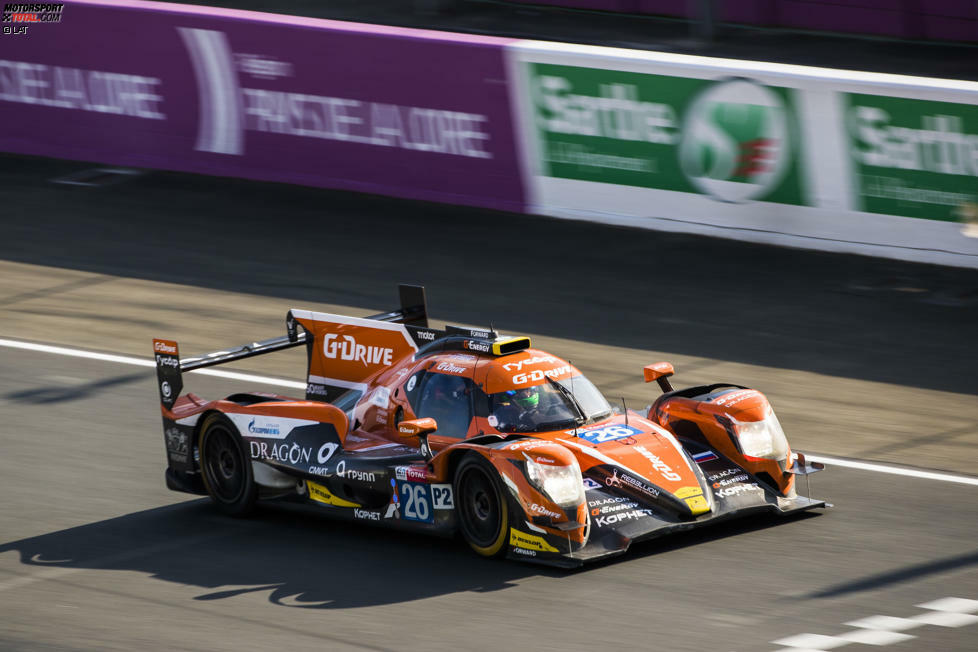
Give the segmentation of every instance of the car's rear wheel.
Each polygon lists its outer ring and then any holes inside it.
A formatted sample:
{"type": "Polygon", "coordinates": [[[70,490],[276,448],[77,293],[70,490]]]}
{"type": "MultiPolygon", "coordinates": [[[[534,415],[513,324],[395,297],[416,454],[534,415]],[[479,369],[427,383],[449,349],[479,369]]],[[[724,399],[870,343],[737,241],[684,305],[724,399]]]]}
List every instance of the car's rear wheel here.
{"type": "Polygon", "coordinates": [[[244,516],[253,510],[257,499],[258,489],[255,483],[250,459],[245,444],[234,425],[224,415],[214,413],[208,416],[201,428],[199,442],[199,461],[204,484],[211,499],[223,512],[235,516],[244,516]]]}
{"type": "Polygon", "coordinates": [[[468,453],[456,471],[454,482],[456,509],[462,534],[474,551],[483,557],[497,557],[505,553],[509,528],[509,511],[497,472],[489,462],[476,453],[468,453]]]}

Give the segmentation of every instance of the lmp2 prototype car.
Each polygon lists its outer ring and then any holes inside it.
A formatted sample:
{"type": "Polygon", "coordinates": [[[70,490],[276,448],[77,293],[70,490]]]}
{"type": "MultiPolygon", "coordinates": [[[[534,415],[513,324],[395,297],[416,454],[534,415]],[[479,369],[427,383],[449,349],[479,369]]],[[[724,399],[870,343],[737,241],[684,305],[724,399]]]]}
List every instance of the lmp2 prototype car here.
{"type": "Polygon", "coordinates": [[[165,481],[170,489],[208,495],[221,510],[233,515],[248,514],[259,498],[307,501],[336,517],[443,535],[461,534],[477,554],[488,557],[504,556],[568,567],[625,552],[632,542],[756,512],[790,513],[826,505],[795,493],[795,477],[822,468],[792,454],[776,416],[762,393],[738,385],[718,384],[673,390],[668,381],[673,367],[663,362],[644,367],[645,381],[656,380],[664,391],[644,413],[613,409],[595,386],[567,361],[531,347],[529,337],[501,337],[494,331],[447,326],[445,330],[428,329],[424,288],[401,285],[401,309],[366,319],[292,309],[287,315],[285,336],[181,361],[176,341],[153,340],[168,462],[165,481]],[[292,347],[305,346],[309,357],[304,400],[260,392],[237,393],[216,401],[182,393],[182,372],[292,347]]]}

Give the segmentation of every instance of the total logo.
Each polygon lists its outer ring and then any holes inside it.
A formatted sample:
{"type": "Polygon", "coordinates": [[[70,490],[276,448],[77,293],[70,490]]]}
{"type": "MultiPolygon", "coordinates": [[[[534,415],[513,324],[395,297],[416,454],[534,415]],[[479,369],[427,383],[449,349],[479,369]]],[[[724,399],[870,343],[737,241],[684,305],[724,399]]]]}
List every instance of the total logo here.
{"type": "Polygon", "coordinates": [[[393,349],[384,347],[369,346],[358,343],[354,337],[347,335],[340,336],[331,333],[324,336],[323,341],[323,350],[325,358],[357,362],[361,362],[365,366],[380,364],[391,365],[393,358],[393,349]]]}
{"type": "Polygon", "coordinates": [[[787,171],[792,156],[787,111],[780,97],[764,85],[745,79],[734,79],[713,84],[692,102],[685,115],[679,151],[680,165],[685,175],[698,190],[721,201],[742,202],[763,197],[780,183],[787,171]]]}

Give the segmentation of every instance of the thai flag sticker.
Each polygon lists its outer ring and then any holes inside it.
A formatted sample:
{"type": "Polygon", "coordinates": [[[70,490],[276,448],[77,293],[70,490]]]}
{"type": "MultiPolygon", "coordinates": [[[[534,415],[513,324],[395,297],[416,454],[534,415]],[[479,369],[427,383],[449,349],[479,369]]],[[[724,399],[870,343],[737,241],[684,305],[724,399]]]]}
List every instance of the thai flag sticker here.
{"type": "Polygon", "coordinates": [[[714,460],[718,459],[717,455],[711,451],[704,451],[704,452],[693,454],[692,457],[697,463],[701,464],[705,462],[714,460]]]}

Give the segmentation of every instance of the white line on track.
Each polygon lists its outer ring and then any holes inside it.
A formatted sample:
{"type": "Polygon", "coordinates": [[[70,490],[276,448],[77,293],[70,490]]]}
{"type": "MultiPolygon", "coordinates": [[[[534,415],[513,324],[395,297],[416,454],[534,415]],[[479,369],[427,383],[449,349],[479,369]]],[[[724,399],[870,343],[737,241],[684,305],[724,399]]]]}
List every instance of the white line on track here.
{"type": "MultiPolygon", "coordinates": [[[[150,359],[94,352],[77,349],[12,340],[0,339],[0,346],[55,354],[146,367],[155,368],[155,362],[150,359]]],[[[199,369],[187,373],[212,376],[298,389],[305,389],[307,383],[242,373],[209,369],[199,369]]]]}
{"type": "MultiPolygon", "coordinates": [[[[809,460],[854,469],[932,480],[978,486],[978,478],[963,476],[940,472],[912,469],[814,454],[805,454],[809,460]]],[[[76,349],[0,338],[0,346],[110,362],[155,368],[155,362],[150,359],[111,354],[107,354],[76,349]]],[[[189,372],[198,374],[305,390],[306,383],[249,374],[209,369],[200,369],[189,372]]]]}

